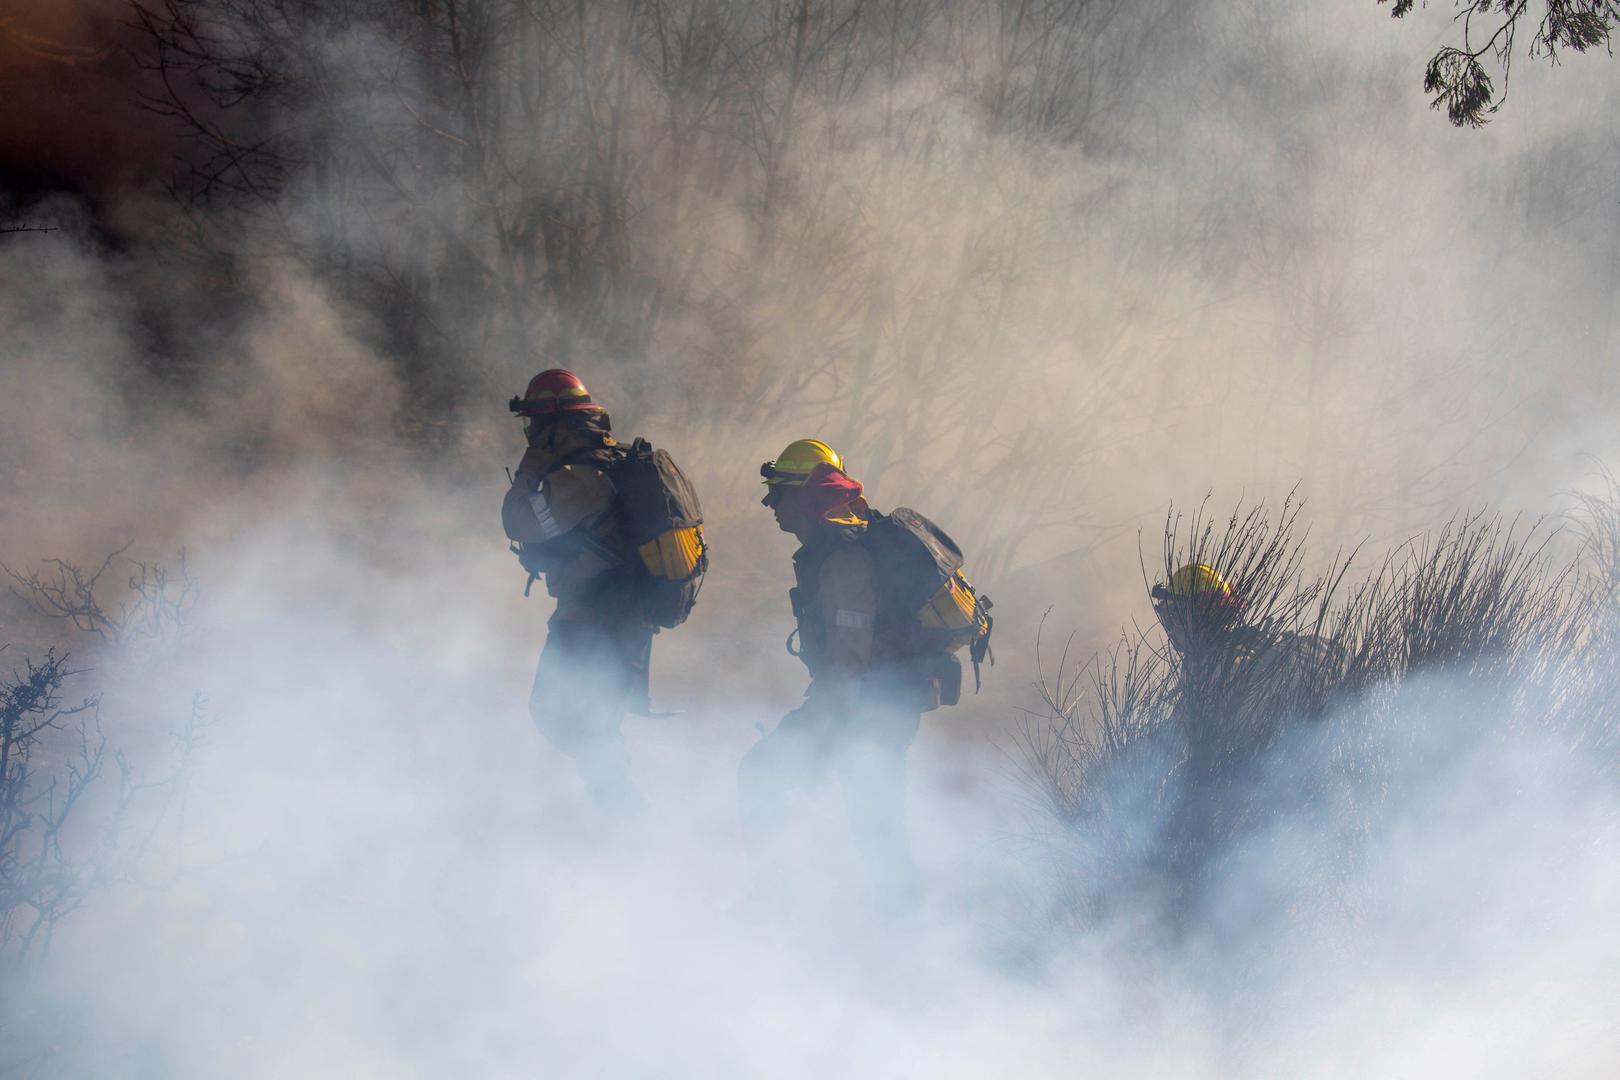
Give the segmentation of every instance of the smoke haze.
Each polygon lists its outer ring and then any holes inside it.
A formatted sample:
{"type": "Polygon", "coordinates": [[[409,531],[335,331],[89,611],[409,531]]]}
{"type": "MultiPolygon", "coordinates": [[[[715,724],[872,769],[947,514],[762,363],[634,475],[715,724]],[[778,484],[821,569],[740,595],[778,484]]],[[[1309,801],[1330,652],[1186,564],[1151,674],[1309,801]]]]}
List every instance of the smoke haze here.
{"type": "MultiPolygon", "coordinates": [[[[140,875],[98,891],[58,929],[33,998],[5,1024],[10,1068],[60,1076],[404,1076],[1614,1075],[1620,806],[1607,757],[1568,749],[1437,676],[1383,707],[1363,780],[1324,804],[1297,795],[1322,749],[1284,746],[1257,781],[1271,813],[1222,871],[1208,925],[1168,937],[1145,904],[1076,931],[1049,860],[1084,878],[1088,851],[1055,852],[1037,836],[1010,746],[1034,694],[1036,628],[1083,656],[1150,614],[1142,588],[1166,505],[1303,494],[1321,553],[1370,539],[1368,560],[1467,507],[1552,514],[1615,453],[1620,254],[1614,67],[1600,56],[1515,68],[1509,104],[1484,131],[1455,131],[1429,110],[1417,83],[1448,11],[1392,22],[1372,3],[1040,7],[1053,30],[1027,50],[997,4],[883,4],[894,34],[838,35],[865,5],[834,7],[804,32],[827,53],[793,54],[791,32],[759,48],[759,81],[661,113],[650,63],[624,82],[625,234],[576,222],[584,255],[513,253],[532,178],[585,152],[499,93],[473,170],[451,145],[467,131],[433,72],[396,65],[402,30],[375,4],[284,26],[322,87],[231,120],[284,134],[319,127],[341,152],[292,172],[266,205],[200,200],[180,212],[161,184],[207,162],[197,143],[131,103],[153,54],[97,6],[24,5],[2,22],[10,85],[34,79],[1,126],[6,219],[57,231],[0,235],[0,559],[17,568],[58,556],[90,565],[133,538],[132,556],[171,562],[183,548],[202,595],[182,657],[131,656],[78,637],[110,736],[147,779],[166,775],[193,690],[211,719],[181,781],[130,804],[150,847],[140,875]],[[784,654],[791,545],[758,506],[757,463],[809,433],[837,444],[880,508],[917,506],[961,539],[973,579],[996,599],[998,664],[970,704],[929,716],[911,756],[911,822],[928,900],[917,919],[890,922],[868,903],[834,792],[809,801],[801,905],[774,918],[748,911],[734,800],[736,760],[803,692],[803,671],[784,654]],[[504,401],[554,360],[579,370],[621,434],[668,447],[700,487],[716,561],[692,621],[654,642],[654,705],[680,716],[626,721],[635,773],[654,809],[643,828],[613,831],[594,819],[567,761],[535,734],[524,708],[549,602],[525,598],[495,512],[522,443],[504,401]],[[417,144],[418,127],[456,138],[423,137],[407,197],[367,154],[417,144]],[[794,97],[777,75],[818,56],[794,97]],[[747,144],[716,133],[752,107],[747,144]],[[91,126],[63,126],[62,100],[91,126]]],[[[3,640],[32,655],[68,632],[7,597],[3,640]]],[[[713,18],[741,34],[784,13],[714,4],[713,18]]]]}

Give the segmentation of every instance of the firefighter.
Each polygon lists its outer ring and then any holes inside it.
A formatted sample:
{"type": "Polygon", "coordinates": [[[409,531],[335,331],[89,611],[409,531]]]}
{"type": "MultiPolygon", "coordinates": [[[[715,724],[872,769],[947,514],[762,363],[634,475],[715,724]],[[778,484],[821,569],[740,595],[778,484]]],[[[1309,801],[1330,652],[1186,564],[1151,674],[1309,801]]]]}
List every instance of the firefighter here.
{"type": "Polygon", "coordinates": [[[1247,616],[1247,602],[1212,565],[1193,562],[1174,571],[1165,583],[1152,588],[1153,608],[1179,663],[1183,695],[1195,688],[1204,694],[1224,691],[1242,682],[1248,697],[1261,693],[1274,697],[1283,692],[1298,694],[1309,691],[1315,671],[1342,658],[1335,644],[1315,635],[1286,631],[1269,631],[1254,625],[1247,616]]]}
{"type": "Polygon", "coordinates": [[[632,782],[620,725],[625,712],[648,712],[648,676],[653,628],[643,616],[613,507],[615,444],[608,414],[591,398],[578,375],[553,368],[536,375],[510,408],[521,417],[528,444],[502,504],[502,522],[532,580],[539,575],[556,603],[534,680],[528,708],[535,724],[547,739],[573,759],[593,799],[609,813],[636,813],[643,801],[632,782]]]}
{"type": "Polygon", "coordinates": [[[738,775],[739,812],[754,878],[756,902],[775,906],[790,901],[790,869],[781,842],[791,797],[831,773],[837,776],[856,843],[881,899],[903,905],[915,900],[918,886],[905,825],[905,758],[926,707],[903,670],[884,663],[885,645],[879,626],[879,595],[871,558],[861,539],[872,517],[860,483],[846,472],[840,455],[820,439],[800,439],[760,469],[768,489],[761,503],[773,511],[779,527],[801,543],[793,558],[795,585],[790,594],[797,629],[788,644],[808,669],[810,680],[804,702],[743,756],[738,775]]]}
{"type": "Polygon", "coordinates": [[[1171,573],[1166,583],[1154,586],[1151,593],[1156,615],[1172,647],[1176,650],[1184,669],[1214,666],[1240,665],[1250,652],[1254,636],[1243,620],[1244,603],[1217,570],[1206,564],[1193,562],[1171,573]]]}
{"type": "Polygon", "coordinates": [[[1155,612],[1169,642],[1176,668],[1173,724],[1168,733],[1180,743],[1172,812],[1163,832],[1171,889],[1171,914],[1178,923],[1185,922],[1202,899],[1211,867],[1231,838],[1254,826],[1264,809],[1250,798],[1268,754],[1286,730],[1299,730],[1298,722],[1320,716],[1327,709],[1324,687],[1332,685],[1343,655],[1335,644],[1317,636],[1256,625],[1244,597],[1211,565],[1193,562],[1178,569],[1152,591],[1155,612]]]}

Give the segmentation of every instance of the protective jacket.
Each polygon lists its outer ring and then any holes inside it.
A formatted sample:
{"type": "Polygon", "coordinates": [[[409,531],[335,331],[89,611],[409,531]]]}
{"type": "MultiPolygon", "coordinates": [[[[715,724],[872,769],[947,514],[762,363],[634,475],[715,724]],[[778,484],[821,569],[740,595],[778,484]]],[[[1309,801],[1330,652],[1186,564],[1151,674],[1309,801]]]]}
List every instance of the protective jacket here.
{"type": "Polygon", "coordinates": [[[789,593],[795,619],[799,655],[812,676],[810,695],[853,692],[872,669],[875,657],[878,604],[869,555],[861,544],[862,525],[831,525],[794,554],[795,587],[789,593]]]}
{"type": "Polygon", "coordinates": [[[593,620],[603,615],[604,593],[622,573],[624,542],[611,515],[615,489],[607,471],[612,459],[612,438],[565,429],[549,444],[528,447],[501,506],[503,526],[508,538],[523,545],[525,566],[544,577],[547,592],[558,600],[557,618],[593,620]]]}
{"type": "Polygon", "coordinates": [[[917,894],[916,875],[906,835],[904,807],[906,751],[916,734],[922,710],[885,662],[884,637],[879,626],[879,599],[870,556],[862,541],[865,525],[840,522],[824,525],[794,554],[795,585],[790,594],[796,621],[796,652],[812,675],[805,701],[743,757],[738,774],[739,811],[759,899],[774,906],[790,902],[791,857],[782,841],[792,793],[812,785],[828,768],[837,773],[856,841],[885,902],[911,902],[917,894]]]}
{"type": "Polygon", "coordinates": [[[811,703],[829,703],[845,710],[878,708],[916,714],[939,706],[938,692],[931,668],[921,667],[907,654],[897,629],[884,619],[873,559],[864,542],[865,524],[828,524],[794,554],[795,585],[789,594],[797,626],[792,644],[812,677],[806,696],[811,703]]]}
{"type": "Polygon", "coordinates": [[[507,537],[521,545],[520,558],[527,570],[544,576],[546,589],[557,601],[530,695],[530,715],[541,732],[576,761],[590,791],[605,807],[631,809],[641,801],[631,781],[620,727],[625,711],[648,712],[648,675],[653,628],[643,618],[613,507],[616,489],[609,472],[616,451],[605,426],[578,419],[557,424],[525,452],[502,503],[502,521],[507,537]]]}

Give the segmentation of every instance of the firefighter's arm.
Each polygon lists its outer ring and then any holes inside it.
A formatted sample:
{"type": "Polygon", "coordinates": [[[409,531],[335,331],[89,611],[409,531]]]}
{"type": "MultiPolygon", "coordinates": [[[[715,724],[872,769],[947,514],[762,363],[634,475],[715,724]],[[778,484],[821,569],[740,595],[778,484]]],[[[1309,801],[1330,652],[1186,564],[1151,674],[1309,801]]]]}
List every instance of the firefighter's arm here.
{"type": "Polygon", "coordinates": [[[610,506],[614,487],[602,470],[589,465],[559,467],[541,478],[520,468],[503,502],[502,518],[507,537],[521,543],[542,543],[565,535],[573,529],[594,524],[610,506]]]}
{"type": "Polygon", "coordinates": [[[853,699],[862,677],[871,665],[877,612],[877,599],[869,558],[861,548],[852,546],[836,552],[827,558],[819,577],[819,604],[826,647],[816,678],[818,693],[853,699]]]}

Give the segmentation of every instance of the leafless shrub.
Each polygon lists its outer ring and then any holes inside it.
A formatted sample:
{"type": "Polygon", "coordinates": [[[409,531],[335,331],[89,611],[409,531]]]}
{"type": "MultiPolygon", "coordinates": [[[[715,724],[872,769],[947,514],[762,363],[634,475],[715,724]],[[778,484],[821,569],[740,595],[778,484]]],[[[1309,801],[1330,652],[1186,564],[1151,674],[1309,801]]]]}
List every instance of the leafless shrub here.
{"type": "Polygon", "coordinates": [[[1055,670],[1049,674],[1041,653],[1040,633],[1036,643],[1038,679],[1037,690],[1045,710],[1027,720],[1016,737],[1022,752],[1021,772],[1039,794],[1038,803],[1060,821],[1076,822],[1103,810],[1095,801],[1094,769],[1106,761],[1127,755],[1133,746],[1151,736],[1165,705],[1158,697],[1169,683],[1163,676],[1164,655],[1145,648],[1139,639],[1124,638],[1112,651],[1078,664],[1072,656],[1072,639],[1067,642],[1055,670]]]}
{"type": "Polygon", "coordinates": [[[1569,494],[1575,505],[1569,517],[1569,522],[1581,545],[1583,558],[1593,583],[1604,598],[1620,598],[1620,482],[1608,469],[1599,468],[1597,477],[1602,490],[1596,494],[1575,492],[1569,494]]]}
{"type": "Polygon", "coordinates": [[[164,655],[175,656],[184,649],[189,616],[198,601],[198,588],[190,572],[185,552],[180,552],[174,573],[163,565],[122,558],[131,545],[126,544],[109,554],[93,571],[58,557],[43,561],[41,569],[23,571],[0,562],[0,568],[12,581],[11,591],[39,614],[68,622],[75,630],[96,636],[122,654],[146,647],[164,655]],[[105,581],[120,559],[127,568],[124,596],[115,602],[105,601],[105,581]]]}
{"type": "Polygon", "coordinates": [[[1554,722],[1574,746],[1591,753],[1620,773],[1620,724],[1614,720],[1620,713],[1620,667],[1614,660],[1620,653],[1620,483],[1606,469],[1599,472],[1600,493],[1572,495],[1576,506],[1570,516],[1571,528],[1577,538],[1587,616],[1581,637],[1573,639],[1571,653],[1561,670],[1561,680],[1546,704],[1554,722]]]}
{"type": "MultiPolygon", "coordinates": [[[[88,671],[69,667],[67,654],[54,649],[0,681],[0,1002],[0,1070],[49,1068],[59,1046],[54,1031],[72,1019],[58,1015],[32,993],[33,979],[61,922],[78,911],[96,891],[114,886],[159,887],[174,873],[152,856],[159,833],[176,826],[194,755],[202,746],[213,719],[204,696],[194,692],[186,717],[171,734],[172,748],[148,747],[157,766],[139,769],[105,734],[101,693],[66,703],[66,684],[88,671]]],[[[128,544],[89,570],[63,559],[47,559],[39,570],[25,572],[0,564],[13,583],[13,591],[34,609],[106,644],[118,660],[141,659],[143,681],[170,670],[148,661],[180,661],[199,592],[182,555],[176,573],[156,564],[123,558],[125,593],[115,601],[105,597],[128,544]]],[[[107,683],[115,695],[122,683],[116,678],[107,683]]]]}
{"type": "Polygon", "coordinates": [[[91,843],[89,856],[76,853],[73,844],[64,844],[65,833],[88,789],[102,774],[108,760],[107,739],[101,728],[98,697],[87,697],[74,704],[64,704],[64,685],[76,672],[68,667],[68,656],[50,650],[39,664],[25,659],[23,669],[0,681],[0,980],[47,948],[57,923],[78,908],[97,873],[98,844],[91,843]]]}
{"type": "MultiPolygon", "coordinates": [[[[1194,655],[1155,646],[1156,634],[1139,631],[1097,660],[1089,687],[1066,675],[1067,655],[1046,695],[1047,715],[1021,740],[1026,773],[1054,828],[1055,853],[1088,881],[1069,890],[1076,917],[1090,917],[1126,894],[1138,905],[1146,882],[1175,926],[1196,913],[1201,891],[1228,852],[1281,811],[1298,812],[1330,796],[1352,816],[1368,817],[1385,793],[1387,775],[1429,750],[1423,709],[1391,713],[1392,702],[1416,686],[1444,685],[1447,717],[1477,717],[1480,724],[1535,726],[1591,748],[1613,746],[1620,681],[1611,674],[1616,639],[1596,622],[1595,581],[1613,570],[1605,561],[1620,543],[1620,511],[1605,502],[1585,558],[1563,563],[1552,555],[1552,528],[1470,514],[1399,548],[1352,587],[1346,581],[1355,553],[1334,555],[1325,574],[1309,578],[1299,504],[1290,498],[1275,513],[1259,505],[1216,522],[1200,508],[1186,528],[1174,512],[1167,518],[1163,544],[1164,574],[1193,561],[1215,566],[1245,603],[1244,625],[1219,644],[1194,655]],[[1283,753],[1308,763],[1290,773],[1289,805],[1280,808],[1259,780],[1283,753]]],[[[1355,852],[1323,852],[1312,873],[1342,871],[1355,852]]],[[[1337,822],[1343,835],[1356,835],[1355,820],[1337,822]]]]}

